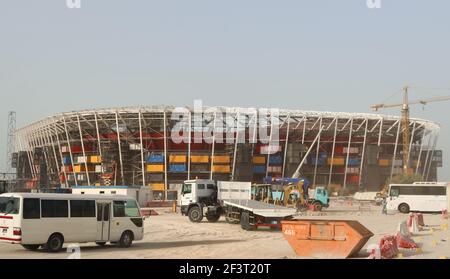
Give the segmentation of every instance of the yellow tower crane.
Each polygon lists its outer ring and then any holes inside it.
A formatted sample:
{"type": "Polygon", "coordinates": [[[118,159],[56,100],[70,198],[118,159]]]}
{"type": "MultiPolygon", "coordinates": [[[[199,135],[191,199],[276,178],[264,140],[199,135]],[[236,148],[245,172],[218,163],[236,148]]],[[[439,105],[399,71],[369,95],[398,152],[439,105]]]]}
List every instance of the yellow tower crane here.
{"type": "Polygon", "coordinates": [[[379,111],[378,110],[386,108],[390,108],[401,107],[402,117],[402,130],[404,130],[403,137],[403,169],[405,174],[407,174],[409,170],[409,159],[410,149],[409,151],[410,143],[410,131],[409,127],[410,123],[410,111],[409,109],[410,105],[414,105],[419,104],[425,105],[429,103],[434,102],[446,101],[450,100],[450,96],[445,96],[426,99],[420,100],[416,100],[409,102],[409,98],[408,93],[410,87],[406,86],[403,89],[403,103],[387,104],[376,104],[370,107],[375,111],[379,111]]]}

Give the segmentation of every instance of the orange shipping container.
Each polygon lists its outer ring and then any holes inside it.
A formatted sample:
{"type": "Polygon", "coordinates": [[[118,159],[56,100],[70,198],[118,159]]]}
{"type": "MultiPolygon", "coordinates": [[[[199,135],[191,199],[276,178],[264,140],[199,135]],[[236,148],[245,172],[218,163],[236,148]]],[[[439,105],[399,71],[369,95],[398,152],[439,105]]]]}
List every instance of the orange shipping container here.
{"type": "Polygon", "coordinates": [[[147,165],[147,171],[150,172],[164,172],[164,165],[160,164],[162,165],[147,165]]]}
{"type": "Polygon", "coordinates": [[[345,165],[345,158],[328,158],[327,162],[328,162],[329,165],[333,164],[335,166],[341,166],[345,165]]]}
{"type": "Polygon", "coordinates": [[[390,160],[388,159],[380,159],[379,162],[379,166],[388,167],[390,164],[390,160]]]}
{"type": "Polygon", "coordinates": [[[186,163],[187,161],[187,156],[183,155],[170,155],[169,158],[169,162],[174,163],[186,163]]]}
{"type": "Polygon", "coordinates": [[[229,165],[215,165],[212,167],[212,171],[214,172],[221,173],[230,173],[231,171],[231,169],[229,165]]]}
{"type": "Polygon", "coordinates": [[[191,156],[191,163],[209,163],[209,156],[202,156],[195,155],[191,156]]]}
{"type": "Polygon", "coordinates": [[[225,164],[230,163],[231,159],[230,161],[230,156],[222,155],[215,155],[217,156],[213,156],[213,162],[216,164],[225,164]]]}
{"type": "Polygon", "coordinates": [[[254,165],[255,164],[265,164],[266,162],[266,157],[262,156],[254,156],[252,161],[254,165]]]}

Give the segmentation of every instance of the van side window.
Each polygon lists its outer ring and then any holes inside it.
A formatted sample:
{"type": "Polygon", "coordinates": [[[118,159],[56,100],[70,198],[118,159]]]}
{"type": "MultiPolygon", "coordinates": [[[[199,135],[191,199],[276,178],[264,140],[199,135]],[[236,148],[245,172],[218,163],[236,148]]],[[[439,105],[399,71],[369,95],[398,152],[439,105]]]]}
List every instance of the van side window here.
{"type": "Polygon", "coordinates": [[[114,217],[140,217],[140,213],[138,208],[136,202],[132,200],[127,200],[129,201],[114,201],[113,207],[114,217]]]}
{"type": "Polygon", "coordinates": [[[43,218],[67,218],[68,216],[68,201],[66,200],[41,200],[42,219],[43,218]]]}
{"type": "Polygon", "coordinates": [[[197,187],[197,189],[202,190],[206,189],[205,188],[205,184],[198,184],[197,187]]]}
{"type": "Polygon", "coordinates": [[[34,198],[24,198],[23,201],[23,218],[26,219],[40,219],[40,199],[34,198]]]}
{"type": "Polygon", "coordinates": [[[94,217],[96,216],[95,211],[95,201],[87,200],[71,200],[70,203],[70,213],[71,217],[94,217]]]}
{"type": "Polygon", "coordinates": [[[216,190],[216,186],[213,184],[207,184],[207,189],[210,190],[216,190]]]}

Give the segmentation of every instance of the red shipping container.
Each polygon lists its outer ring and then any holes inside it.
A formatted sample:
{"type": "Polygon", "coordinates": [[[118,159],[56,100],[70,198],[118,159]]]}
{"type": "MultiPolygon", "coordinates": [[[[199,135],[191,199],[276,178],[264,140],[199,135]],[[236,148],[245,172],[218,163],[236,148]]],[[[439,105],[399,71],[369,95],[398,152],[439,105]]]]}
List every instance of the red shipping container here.
{"type": "Polygon", "coordinates": [[[359,184],[360,176],[358,175],[348,175],[347,178],[347,183],[354,184],[359,184]]]}

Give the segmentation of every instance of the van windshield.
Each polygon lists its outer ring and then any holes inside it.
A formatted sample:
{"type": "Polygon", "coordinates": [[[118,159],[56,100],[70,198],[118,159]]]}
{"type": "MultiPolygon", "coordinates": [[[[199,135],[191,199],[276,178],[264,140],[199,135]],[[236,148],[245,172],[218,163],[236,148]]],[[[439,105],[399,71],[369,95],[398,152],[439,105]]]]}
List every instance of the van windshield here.
{"type": "Polygon", "coordinates": [[[20,205],[20,200],[19,198],[5,197],[0,197],[0,214],[5,214],[5,215],[9,214],[13,214],[15,215],[19,213],[20,205]]]}

